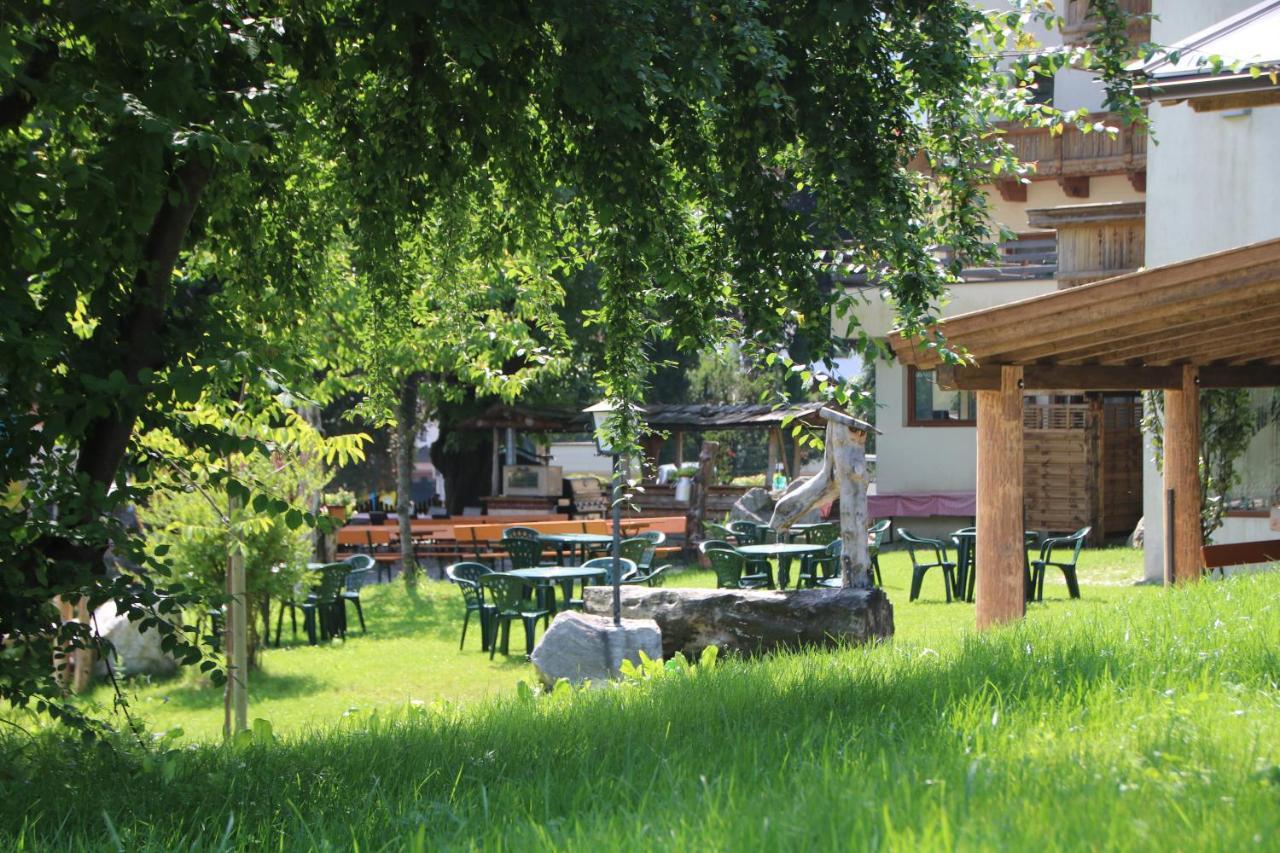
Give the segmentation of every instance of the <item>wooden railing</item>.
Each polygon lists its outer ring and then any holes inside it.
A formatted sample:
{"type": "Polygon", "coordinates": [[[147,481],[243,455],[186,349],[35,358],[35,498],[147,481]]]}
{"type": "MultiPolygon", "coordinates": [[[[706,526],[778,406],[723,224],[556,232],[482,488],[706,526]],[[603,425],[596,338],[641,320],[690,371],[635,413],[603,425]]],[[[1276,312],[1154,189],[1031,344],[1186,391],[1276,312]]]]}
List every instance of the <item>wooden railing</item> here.
{"type": "Polygon", "coordinates": [[[1142,172],[1146,169],[1147,135],[1122,125],[1115,113],[1097,113],[1089,116],[1089,123],[1119,128],[1115,134],[1104,131],[1084,132],[1070,125],[1060,134],[1052,134],[1048,128],[1027,127],[1019,124],[1003,123],[999,125],[1005,132],[1005,140],[1012,146],[1017,157],[1025,163],[1035,164],[1035,172],[1028,176],[1033,180],[1066,177],[1082,177],[1142,172]]]}
{"type": "MultiPolygon", "coordinates": [[[[1067,0],[1064,11],[1064,25],[1062,31],[1064,42],[1071,46],[1082,46],[1090,33],[1097,25],[1097,20],[1089,17],[1091,5],[1090,0],[1067,0]]],[[[1150,40],[1151,26],[1150,27],[1151,0],[1121,0],[1118,4],[1121,11],[1130,16],[1131,20],[1128,28],[1130,41],[1134,43],[1142,43],[1150,40]]]]}
{"type": "MultiPolygon", "coordinates": [[[[1057,241],[1053,232],[1022,235],[999,244],[1000,259],[993,265],[966,265],[960,275],[964,280],[972,282],[1018,280],[1053,279],[1057,270],[1057,241]]],[[[950,254],[944,250],[940,254],[945,262],[950,254]]]]}

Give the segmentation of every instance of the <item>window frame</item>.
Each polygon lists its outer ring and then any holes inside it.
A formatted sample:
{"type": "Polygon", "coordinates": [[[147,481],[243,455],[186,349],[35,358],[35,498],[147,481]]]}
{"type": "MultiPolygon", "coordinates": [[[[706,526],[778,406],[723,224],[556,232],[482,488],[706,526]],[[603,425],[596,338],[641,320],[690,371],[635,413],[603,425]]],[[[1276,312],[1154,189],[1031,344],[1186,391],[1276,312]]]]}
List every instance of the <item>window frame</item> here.
{"type": "MultiPolygon", "coordinates": [[[[916,418],[916,378],[920,370],[913,365],[906,365],[906,427],[977,427],[976,417],[971,419],[920,420],[916,418]]],[[[973,408],[976,412],[976,395],[973,408]]],[[[960,392],[964,393],[976,393],[974,392],[960,392]]]]}

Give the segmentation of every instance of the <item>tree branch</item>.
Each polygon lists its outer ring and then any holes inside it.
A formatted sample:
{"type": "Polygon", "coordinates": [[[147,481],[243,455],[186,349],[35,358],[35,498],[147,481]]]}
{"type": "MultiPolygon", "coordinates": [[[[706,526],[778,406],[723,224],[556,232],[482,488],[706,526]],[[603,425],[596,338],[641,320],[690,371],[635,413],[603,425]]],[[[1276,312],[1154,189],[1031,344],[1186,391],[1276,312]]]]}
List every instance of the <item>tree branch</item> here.
{"type": "Polygon", "coordinates": [[[59,55],[58,47],[54,41],[46,39],[41,41],[34,54],[29,58],[17,76],[15,89],[0,96],[0,129],[11,130],[19,127],[36,105],[36,96],[31,87],[32,83],[39,85],[47,79],[59,55]]]}

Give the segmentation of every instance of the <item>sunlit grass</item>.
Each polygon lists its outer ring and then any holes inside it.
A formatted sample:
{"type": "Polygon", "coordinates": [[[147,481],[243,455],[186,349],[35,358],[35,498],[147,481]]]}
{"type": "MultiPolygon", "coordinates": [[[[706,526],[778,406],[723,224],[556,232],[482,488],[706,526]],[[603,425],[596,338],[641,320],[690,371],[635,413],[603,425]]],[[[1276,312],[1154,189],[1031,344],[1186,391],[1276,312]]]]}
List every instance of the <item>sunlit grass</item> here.
{"type": "MultiPolygon", "coordinates": [[[[411,595],[399,581],[367,588],[361,594],[370,632],[362,637],[357,627],[348,640],[314,648],[297,642],[266,650],[261,670],[250,678],[250,716],[269,720],[279,733],[336,722],[349,713],[403,708],[407,704],[439,701],[466,702],[513,691],[518,680],[533,680],[532,668],[523,660],[523,636],[517,630],[510,658],[481,654],[477,621],[473,616],[465,650],[458,651],[462,612],[460,595],[450,584],[423,581],[411,595]]],[[[898,641],[937,647],[957,642],[974,624],[972,604],[945,604],[942,580],[936,570],[927,577],[920,601],[907,602],[911,567],[905,552],[890,552],[881,558],[886,589],[894,605],[898,641]]],[[[155,731],[180,727],[188,739],[211,740],[222,736],[223,692],[189,676],[155,683],[135,682],[127,688],[133,713],[155,731]]],[[[1071,618],[1127,596],[1147,592],[1127,587],[1089,585],[1093,577],[1128,572],[1135,578],[1141,576],[1141,552],[1126,548],[1083,552],[1084,599],[1069,603],[1060,578],[1048,578],[1045,603],[1031,606],[1030,619],[1071,618]]],[[[715,586],[710,571],[682,571],[671,577],[671,586],[715,586]]],[[[103,685],[88,698],[109,709],[111,691],[103,685]]],[[[291,639],[287,617],[283,636],[291,639]]]]}
{"type": "MultiPolygon", "coordinates": [[[[210,848],[433,849],[444,847],[531,849],[1078,849],[1266,849],[1280,836],[1280,575],[1271,573],[1196,585],[1185,590],[1089,588],[1082,603],[1057,598],[1033,608],[1025,623],[983,635],[971,632],[972,606],[901,602],[889,583],[899,614],[899,640],[876,647],[779,655],[756,661],[729,661],[708,673],[589,693],[525,698],[508,688],[495,700],[355,714],[321,730],[277,729],[277,737],[244,748],[198,747],[145,761],[104,749],[40,743],[26,748],[0,806],[1,846],[53,849],[112,847],[134,850],[210,848]]],[[[488,661],[472,649],[461,657],[484,673],[488,661]]],[[[526,674],[515,664],[492,684],[526,674]]]]}

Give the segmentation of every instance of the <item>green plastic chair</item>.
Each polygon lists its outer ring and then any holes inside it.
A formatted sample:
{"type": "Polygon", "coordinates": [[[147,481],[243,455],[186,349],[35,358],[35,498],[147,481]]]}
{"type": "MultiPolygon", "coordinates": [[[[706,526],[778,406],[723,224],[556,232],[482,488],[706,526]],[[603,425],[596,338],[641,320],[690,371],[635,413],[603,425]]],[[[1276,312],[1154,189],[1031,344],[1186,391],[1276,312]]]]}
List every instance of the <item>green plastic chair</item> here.
{"type": "Polygon", "coordinates": [[[1035,592],[1035,600],[1043,601],[1043,585],[1046,568],[1052,566],[1062,571],[1071,598],[1077,599],[1081,597],[1076,568],[1077,563],[1086,538],[1091,533],[1091,527],[1087,526],[1066,537],[1053,537],[1045,539],[1041,545],[1040,558],[1031,562],[1032,582],[1035,592]],[[1071,547],[1071,556],[1069,560],[1053,561],[1053,550],[1057,547],[1071,547]]]}
{"type": "Polygon", "coordinates": [[[647,573],[640,571],[634,576],[628,579],[627,583],[634,585],[644,584],[650,587],[664,586],[666,578],[666,573],[674,567],[670,564],[661,566],[647,573]]]}
{"type": "Polygon", "coordinates": [[[663,545],[667,539],[666,532],[652,530],[642,532],[637,534],[637,538],[643,538],[647,539],[656,547],[663,545]]]}
{"type": "Polygon", "coordinates": [[[501,632],[501,647],[504,655],[509,654],[509,638],[511,622],[519,618],[524,627],[526,643],[526,655],[532,654],[536,624],[539,619],[544,620],[544,629],[550,618],[550,610],[537,604],[531,599],[525,597],[526,583],[519,577],[502,573],[490,573],[479,577],[479,588],[486,602],[493,606],[489,621],[489,648],[491,661],[494,657],[498,644],[498,633],[501,632]]]}
{"type": "Polygon", "coordinates": [[[284,610],[290,610],[292,633],[297,636],[296,610],[301,610],[303,614],[304,628],[309,644],[316,645],[318,636],[320,642],[335,637],[345,638],[346,623],[345,616],[345,601],[342,596],[351,567],[345,561],[325,565],[315,571],[319,578],[305,600],[301,602],[290,600],[283,602],[278,619],[276,645],[279,646],[284,610]]]}
{"type": "Polygon", "coordinates": [[[651,566],[656,547],[646,538],[635,537],[620,541],[620,556],[630,560],[635,563],[638,569],[646,570],[651,566]]]}
{"type": "Polygon", "coordinates": [[[728,527],[724,525],[713,523],[706,523],[705,525],[709,534],[716,540],[729,542],[736,544],[749,544],[741,542],[738,536],[728,527]]]}
{"type": "Polygon", "coordinates": [[[841,537],[840,524],[829,521],[804,530],[804,536],[806,544],[827,545],[841,537]]]}
{"type": "Polygon", "coordinates": [[[344,610],[347,603],[353,604],[357,612],[358,618],[362,633],[367,633],[366,624],[363,613],[360,592],[369,573],[376,570],[376,561],[367,554],[354,554],[343,561],[351,567],[345,579],[345,588],[341,594],[344,604],[344,610]]]}
{"type": "Polygon", "coordinates": [[[540,534],[536,529],[520,526],[514,526],[503,529],[503,538],[511,539],[515,538],[532,539],[538,539],[540,534]]]}
{"type": "Polygon", "coordinates": [[[475,612],[479,618],[483,651],[488,649],[488,626],[490,614],[493,608],[484,601],[483,592],[479,584],[480,577],[493,573],[491,569],[483,564],[474,562],[461,562],[445,567],[445,576],[460,588],[465,604],[464,621],[459,648],[463,649],[470,617],[475,612]]]}
{"type": "Polygon", "coordinates": [[[747,565],[745,556],[734,550],[711,548],[704,552],[708,558],[716,575],[718,588],[755,589],[772,587],[770,575],[757,573],[749,574],[744,573],[747,565]]]}
{"type": "Polygon", "coordinates": [[[880,565],[878,559],[879,552],[885,542],[892,525],[892,519],[883,519],[870,527],[868,532],[871,536],[870,548],[871,552],[871,562],[876,586],[883,586],[880,565]]]}
{"type": "Polygon", "coordinates": [[[842,552],[842,540],[838,537],[832,541],[825,544],[825,552],[819,555],[806,555],[800,571],[800,580],[808,586],[817,586],[836,587],[840,586],[840,559],[842,552]]]}
{"type": "Polygon", "coordinates": [[[946,599],[949,604],[952,600],[952,592],[955,587],[955,579],[954,575],[956,564],[948,560],[945,544],[940,540],[914,536],[905,529],[899,529],[899,536],[907,545],[913,567],[913,575],[909,601],[915,601],[919,596],[921,585],[927,571],[932,568],[939,568],[943,571],[946,599]],[[924,552],[924,557],[920,557],[920,552],[924,552]]]}
{"type": "MultiPolygon", "coordinates": [[[[605,577],[598,581],[590,581],[594,584],[613,585],[613,558],[609,556],[594,558],[583,563],[581,568],[600,568],[605,570],[605,577]]],[[[621,572],[621,584],[631,584],[638,575],[637,566],[634,560],[622,556],[619,560],[621,572]]]]}
{"type": "Polygon", "coordinates": [[[512,569],[534,568],[542,564],[542,544],[538,539],[518,538],[504,538],[500,542],[500,548],[508,554],[512,569]]]}

